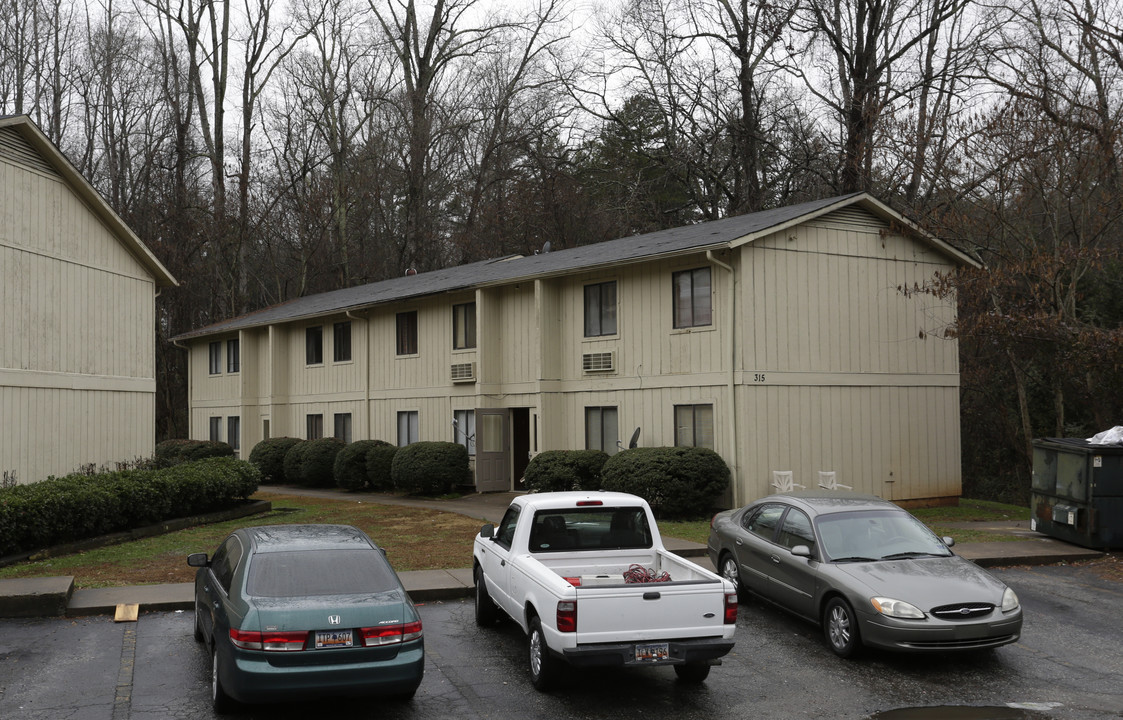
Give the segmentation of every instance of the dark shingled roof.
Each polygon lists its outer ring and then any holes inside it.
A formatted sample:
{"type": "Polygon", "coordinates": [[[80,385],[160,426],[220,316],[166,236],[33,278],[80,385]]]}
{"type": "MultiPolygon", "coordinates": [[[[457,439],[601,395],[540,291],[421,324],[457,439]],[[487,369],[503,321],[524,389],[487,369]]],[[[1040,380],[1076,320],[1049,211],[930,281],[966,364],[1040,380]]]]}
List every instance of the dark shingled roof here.
{"type": "Polygon", "coordinates": [[[508,283],[566,274],[600,267],[626,264],[660,257],[729,247],[735,241],[861,199],[871,200],[875,206],[884,207],[862,192],[836,197],[568,249],[533,255],[492,259],[303,297],[178,335],[174,341],[321,316],[419,297],[476,287],[508,283]]]}

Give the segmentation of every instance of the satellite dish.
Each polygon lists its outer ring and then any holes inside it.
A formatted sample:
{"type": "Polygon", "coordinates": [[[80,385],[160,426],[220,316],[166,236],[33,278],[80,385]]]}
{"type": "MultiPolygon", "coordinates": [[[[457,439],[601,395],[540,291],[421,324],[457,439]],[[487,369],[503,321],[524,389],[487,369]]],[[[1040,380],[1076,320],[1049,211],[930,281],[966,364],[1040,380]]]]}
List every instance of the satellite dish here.
{"type": "Polygon", "coordinates": [[[641,429],[640,427],[637,427],[633,433],[629,442],[628,447],[629,449],[633,449],[637,447],[641,429]]]}

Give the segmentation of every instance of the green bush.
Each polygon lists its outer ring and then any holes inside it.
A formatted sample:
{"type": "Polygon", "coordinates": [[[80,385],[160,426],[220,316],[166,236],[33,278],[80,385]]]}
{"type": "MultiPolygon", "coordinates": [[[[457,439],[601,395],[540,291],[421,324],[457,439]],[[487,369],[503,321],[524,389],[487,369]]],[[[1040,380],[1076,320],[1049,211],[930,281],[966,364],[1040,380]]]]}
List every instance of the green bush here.
{"type": "Polygon", "coordinates": [[[347,445],[336,455],[334,465],[334,476],[336,485],[346,490],[365,490],[370,488],[370,482],[367,470],[369,452],[377,447],[388,445],[385,441],[377,440],[360,440],[347,445]]]}
{"type": "Polygon", "coordinates": [[[286,481],[284,470],[284,463],[285,455],[292,446],[302,442],[300,438],[284,437],[277,437],[264,440],[256,444],[249,455],[249,461],[257,466],[261,473],[263,482],[282,483],[286,481]]]}
{"type": "Polygon", "coordinates": [[[282,463],[284,480],[286,484],[297,485],[301,484],[300,474],[302,469],[303,457],[308,441],[302,440],[298,440],[298,442],[292,444],[286,452],[282,463]]]}
{"type": "Polygon", "coordinates": [[[607,453],[597,450],[577,450],[571,451],[556,450],[541,452],[531,460],[525,471],[525,484],[530,492],[546,492],[576,490],[598,490],[601,486],[601,471],[609,457],[607,453]]]}
{"type": "Polygon", "coordinates": [[[686,447],[651,447],[625,450],[609,458],[602,470],[602,489],[635,494],[647,500],[656,516],[662,518],[697,518],[706,516],[730,482],[730,471],[723,459],[716,452],[704,448],[686,447]]]}
{"type": "Polygon", "coordinates": [[[184,462],[191,462],[211,457],[234,457],[234,449],[226,442],[177,439],[160,442],[155,449],[155,460],[157,468],[164,468],[184,462]]]}
{"type": "Polygon", "coordinates": [[[467,449],[462,445],[452,442],[417,442],[398,449],[393,458],[391,473],[395,487],[411,494],[437,496],[450,493],[459,485],[471,484],[472,478],[467,449]]]}
{"type": "Polygon", "coordinates": [[[289,458],[291,453],[296,452],[292,470],[295,478],[295,483],[303,486],[324,488],[335,487],[334,468],[336,457],[346,444],[342,440],[332,437],[304,441],[293,447],[286,456],[285,465],[286,480],[290,477],[289,458]]]}
{"type": "Polygon", "coordinates": [[[386,492],[394,489],[394,483],[392,473],[393,460],[399,448],[383,441],[374,441],[380,443],[368,451],[366,458],[366,469],[369,489],[379,492],[386,492]]]}
{"type": "Polygon", "coordinates": [[[230,506],[249,497],[256,491],[261,474],[253,464],[227,457],[181,463],[158,470],[129,470],[87,475],[78,473],[37,483],[0,490],[0,556],[74,541],[152,524],[170,518],[183,517],[230,506]]]}

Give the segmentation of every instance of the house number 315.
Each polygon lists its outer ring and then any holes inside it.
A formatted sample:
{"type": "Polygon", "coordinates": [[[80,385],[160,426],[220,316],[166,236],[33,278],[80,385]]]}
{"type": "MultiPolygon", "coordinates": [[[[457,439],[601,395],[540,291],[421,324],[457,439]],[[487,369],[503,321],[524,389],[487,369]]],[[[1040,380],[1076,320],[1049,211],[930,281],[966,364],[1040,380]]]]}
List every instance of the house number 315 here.
{"type": "Polygon", "coordinates": [[[765,382],[765,373],[754,373],[753,379],[755,383],[756,382],[762,383],[765,382]]]}

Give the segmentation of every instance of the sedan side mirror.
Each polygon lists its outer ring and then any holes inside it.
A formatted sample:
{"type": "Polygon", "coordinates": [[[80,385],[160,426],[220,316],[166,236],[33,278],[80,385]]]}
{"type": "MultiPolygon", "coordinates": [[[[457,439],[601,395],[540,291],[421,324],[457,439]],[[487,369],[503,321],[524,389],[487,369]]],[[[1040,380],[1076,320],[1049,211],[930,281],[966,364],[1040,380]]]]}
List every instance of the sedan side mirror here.
{"type": "Polygon", "coordinates": [[[944,544],[949,548],[955,546],[955,540],[949,536],[945,536],[941,538],[944,544]]]}
{"type": "Polygon", "coordinates": [[[480,532],[480,536],[486,539],[490,539],[494,537],[494,525],[489,523],[482,526],[480,532]]]}
{"type": "Polygon", "coordinates": [[[791,549],[791,553],[793,556],[802,557],[810,559],[812,556],[809,546],[800,544],[795,546],[791,549]]]}
{"type": "Polygon", "coordinates": [[[206,553],[192,553],[187,558],[187,564],[192,567],[208,567],[209,565],[208,558],[206,553]]]}

